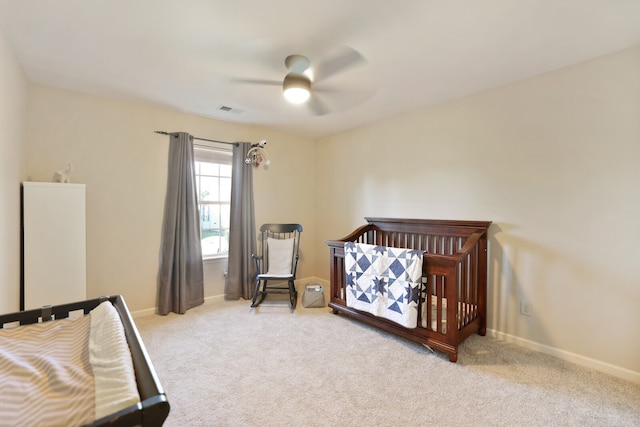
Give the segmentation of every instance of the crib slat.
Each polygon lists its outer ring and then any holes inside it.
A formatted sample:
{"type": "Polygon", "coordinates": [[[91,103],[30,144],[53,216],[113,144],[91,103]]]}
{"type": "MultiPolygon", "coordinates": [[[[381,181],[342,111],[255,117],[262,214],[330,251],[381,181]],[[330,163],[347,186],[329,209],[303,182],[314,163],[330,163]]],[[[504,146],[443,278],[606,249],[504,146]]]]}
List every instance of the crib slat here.
{"type": "Polygon", "coordinates": [[[464,261],[459,264],[459,298],[460,302],[457,307],[458,314],[457,318],[458,322],[458,329],[463,328],[461,327],[467,323],[466,303],[468,300],[467,289],[467,285],[466,281],[467,277],[466,263],[464,261]]]}

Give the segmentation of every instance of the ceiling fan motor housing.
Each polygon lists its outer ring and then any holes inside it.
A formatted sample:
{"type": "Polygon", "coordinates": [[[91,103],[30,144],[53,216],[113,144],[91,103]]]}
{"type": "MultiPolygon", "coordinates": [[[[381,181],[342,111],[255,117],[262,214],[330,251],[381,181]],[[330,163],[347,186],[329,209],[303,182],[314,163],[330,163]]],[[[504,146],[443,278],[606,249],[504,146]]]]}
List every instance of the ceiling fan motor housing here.
{"type": "Polygon", "coordinates": [[[291,72],[285,76],[283,83],[283,89],[284,95],[290,102],[297,103],[305,102],[310,97],[311,84],[310,80],[306,75],[291,72]]]}

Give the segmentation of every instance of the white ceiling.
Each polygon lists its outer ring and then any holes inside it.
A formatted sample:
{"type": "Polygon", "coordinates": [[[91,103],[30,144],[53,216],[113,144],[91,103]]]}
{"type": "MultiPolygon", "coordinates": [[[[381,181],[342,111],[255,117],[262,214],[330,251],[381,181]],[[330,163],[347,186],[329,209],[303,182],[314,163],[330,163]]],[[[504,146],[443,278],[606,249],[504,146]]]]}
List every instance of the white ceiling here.
{"type": "Polygon", "coordinates": [[[291,133],[314,138],[335,133],[399,114],[513,82],[602,55],[640,44],[640,0],[196,0],[0,0],[0,27],[30,81],[98,95],[155,103],[190,113],[233,122],[266,125],[291,133]],[[306,54],[317,67],[347,49],[355,49],[366,60],[314,85],[315,94],[331,111],[328,115],[314,115],[308,107],[286,103],[279,85],[258,85],[237,81],[245,78],[280,82],[287,73],[283,58],[292,53],[306,54]],[[229,113],[218,109],[222,105],[234,108],[229,113]]]}

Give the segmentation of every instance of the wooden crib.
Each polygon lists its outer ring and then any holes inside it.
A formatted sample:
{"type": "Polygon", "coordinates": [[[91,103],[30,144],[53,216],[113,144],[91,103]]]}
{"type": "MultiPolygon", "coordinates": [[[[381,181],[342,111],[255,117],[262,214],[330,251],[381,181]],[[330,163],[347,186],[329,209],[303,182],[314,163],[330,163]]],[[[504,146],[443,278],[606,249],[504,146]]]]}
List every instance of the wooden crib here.
{"type": "Polygon", "coordinates": [[[436,220],[379,218],[365,218],[368,223],[360,227],[342,239],[325,241],[330,249],[330,306],[334,313],[343,313],[387,331],[446,353],[452,363],[457,361],[459,344],[473,333],[486,334],[487,264],[487,231],[491,223],[487,221],[436,220]],[[344,251],[345,242],[362,243],[390,247],[414,249],[424,251],[422,270],[422,287],[418,305],[418,324],[416,328],[407,328],[394,322],[347,306],[344,251]]]}

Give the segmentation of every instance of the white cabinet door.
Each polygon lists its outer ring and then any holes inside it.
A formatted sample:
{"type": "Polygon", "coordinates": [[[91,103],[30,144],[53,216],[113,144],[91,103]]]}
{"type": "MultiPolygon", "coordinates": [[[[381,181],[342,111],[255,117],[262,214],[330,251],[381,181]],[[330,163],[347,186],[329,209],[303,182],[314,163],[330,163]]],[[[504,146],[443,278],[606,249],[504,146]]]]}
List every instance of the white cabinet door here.
{"type": "Polygon", "coordinates": [[[85,210],[85,184],[25,182],[23,186],[24,278],[24,310],[38,308],[44,305],[53,305],[86,300],[86,233],[85,210]]]}

